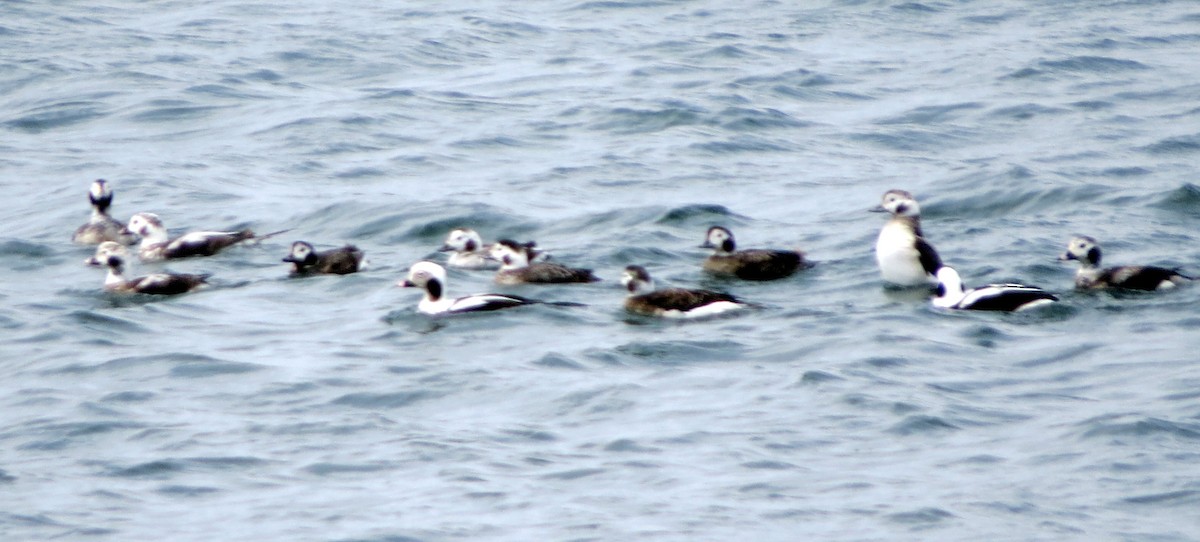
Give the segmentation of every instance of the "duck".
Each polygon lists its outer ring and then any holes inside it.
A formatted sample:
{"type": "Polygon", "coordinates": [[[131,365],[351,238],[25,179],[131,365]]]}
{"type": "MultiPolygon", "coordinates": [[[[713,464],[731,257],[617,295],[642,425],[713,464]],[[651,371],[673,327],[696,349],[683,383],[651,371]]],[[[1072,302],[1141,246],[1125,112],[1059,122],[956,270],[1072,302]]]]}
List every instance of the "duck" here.
{"type": "Polygon", "coordinates": [[[501,266],[495,277],[495,283],[509,285],[531,283],[584,283],[601,281],[589,269],[573,268],[553,262],[540,262],[530,263],[532,256],[532,247],[525,243],[519,243],[510,239],[502,239],[493,244],[488,256],[500,262],[501,266]]]}
{"type": "Polygon", "coordinates": [[[1066,251],[1058,258],[1062,261],[1073,260],[1079,261],[1081,265],[1075,276],[1075,286],[1079,289],[1094,289],[1119,288],[1150,291],[1168,289],[1193,281],[1193,277],[1182,274],[1179,270],[1153,266],[1120,266],[1105,268],[1100,268],[1101,250],[1096,239],[1085,235],[1078,235],[1069,240],[1066,251]]]}
{"type": "Polygon", "coordinates": [[[676,288],[655,289],[653,280],[646,269],[639,265],[630,265],[625,268],[620,281],[629,292],[624,302],[624,308],[631,313],[647,316],[687,319],[709,316],[750,307],[750,305],[729,294],[708,290],[676,288]]]}
{"type": "Polygon", "coordinates": [[[932,299],[932,305],[939,308],[957,310],[1010,311],[1023,311],[1059,301],[1057,296],[1038,287],[1019,284],[993,284],[965,290],[957,270],[943,265],[936,274],[938,284],[935,295],[932,299]]]}
{"type": "Polygon", "coordinates": [[[315,273],[326,274],[338,274],[343,275],[357,272],[364,268],[364,252],[353,245],[347,245],[342,247],[319,252],[315,250],[312,244],[304,241],[295,241],[292,245],[289,255],[283,258],[283,262],[293,263],[293,274],[315,273]]]}
{"type": "Polygon", "coordinates": [[[195,256],[211,256],[223,249],[243,241],[256,238],[255,234],[249,229],[238,231],[200,231],[187,233],[174,239],[170,239],[161,219],[154,213],[141,212],[133,215],[124,230],[141,237],[138,254],[143,261],[157,261],[195,256]]]}
{"type": "Polygon", "coordinates": [[[104,289],[111,292],[122,293],[137,293],[155,295],[173,295],[185,293],[207,285],[208,274],[191,274],[157,273],[131,279],[125,279],[124,274],[125,259],[121,256],[115,254],[105,255],[104,265],[109,269],[104,284],[104,289]]]}
{"type": "Polygon", "coordinates": [[[541,303],[541,301],[513,295],[492,293],[478,294],[455,298],[445,297],[444,292],[447,283],[445,268],[435,262],[423,261],[410,266],[407,278],[398,282],[396,286],[419,288],[424,289],[424,296],[417,306],[419,312],[429,315],[455,314],[492,311],[541,303]]]}
{"type": "Polygon", "coordinates": [[[71,239],[75,243],[85,245],[96,245],[106,242],[114,242],[126,245],[132,244],[137,241],[134,235],[122,232],[124,225],[109,215],[107,211],[112,203],[114,193],[104,179],[96,179],[91,185],[88,196],[93,209],[91,217],[88,222],[78,228],[71,239]]]}
{"type": "Polygon", "coordinates": [[[451,230],[439,251],[452,253],[447,260],[446,265],[465,269],[494,269],[499,267],[499,262],[489,258],[488,253],[492,245],[485,245],[479,233],[471,228],[457,228],[451,230]]]}
{"type": "Polygon", "coordinates": [[[806,264],[803,253],[791,250],[749,249],[737,250],[734,236],[728,228],[714,225],[708,229],[704,243],[699,247],[713,249],[713,253],[703,263],[703,270],[716,275],[731,276],[744,280],[767,281],[788,277],[806,264]]]}
{"type": "Polygon", "coordinates": [[[891,285],[902,287],[931,286],[937,284],[936,273],[942,265],[942,260],[932,245],[924,239],[920,221],[920,208],[915,198],[907,191],[895,189],[885,192],[881,204],[872,210],[876,212],[889,212],[893,215],[880,231],[875,248],[875,255],[883,280],[891,285]]]}
{"type": "Polygon", "coordinates": [[[488,258],[488,251],[491,245],[484,245],[482,238],[478,232],[469,228],[457,228],[450,231],[439,251],[451,253],[446,262],[447,266],[468,269],[486,269],[499,267],[499,262],[488,258]]]}

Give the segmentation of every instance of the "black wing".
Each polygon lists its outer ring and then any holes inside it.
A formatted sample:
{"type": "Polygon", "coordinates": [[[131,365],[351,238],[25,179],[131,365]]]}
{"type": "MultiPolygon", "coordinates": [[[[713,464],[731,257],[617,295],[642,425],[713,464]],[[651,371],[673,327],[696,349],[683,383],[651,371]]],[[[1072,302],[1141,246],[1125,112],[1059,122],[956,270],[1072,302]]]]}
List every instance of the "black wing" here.
{"type": "Polygon", "coordinates": [[[552,263],[539,263],[528,266],[524,272],[526,279],[531,282],[554,283],[569,283],[592,282],[601,280],[595,276],[590,269],[571,268],[560,264],[552,263]]]}
{"type": "Polygon", "coordinates": [[[492,311],[531,304],[539,303],[539,301],[513,295],[499,294],[480,294],[457,299],[447,311],[456,313],[492,311]]]}
{"type": "Polygon", "coordinates": [[[1057,296],[1045,291],[1036,288],[1024,287],[1020,289],[1011,289],[1010,285],[1004,285],[1000,288],[984,287],[969,293],[962,303],[963,307],[972,310],[997,311],[1014,311],[1029,303],[1041,300],[1058,301],[1057,296]]]}
{"type": "Polygon", "coordinates": [[[668,288],[637,296],[649,304],[664,310],[688,311],[696,308],[718,302],[723,302],[741,303],[738,299],[731,295],[719,292],[704,290],[695,290],[679,288],[668,288]]]}
{"type": "Polygon", "coordinates": [[[140,293],[156,295],[172,295],[185,293],[205,283],[209,275],[177,274],[159,273],[133,279],[128,282],[128,287],[134,291],[140,293]]]}
{"type": "Polygon", "coordinates": [[[919,260],[924,270],[931,275],[936,275],[938,270],[943,266],[942,262],[934,247],[921,237],[917,237],[915,245],[919,255],[919,260]]]}
{"type": "Polygon", "coordinates": [[[164,253],[167,258],[179,258],[193,256],[210,256],[229,246],[241,241],[253,238],[254,234],[249,230],[243,230],[238,232],[195,232],[184,235],[170,242],[165,249],[164,253]]]}
{"type": "Polygon", "coordinates": [[[1155,290],[1165,281],[1175,281],[1187,278],[1175,270],[1150,266],[1125,266],[1106,269],[1096,281],[1103,282],[1123,288],[1142,290],[1155,290]]]}

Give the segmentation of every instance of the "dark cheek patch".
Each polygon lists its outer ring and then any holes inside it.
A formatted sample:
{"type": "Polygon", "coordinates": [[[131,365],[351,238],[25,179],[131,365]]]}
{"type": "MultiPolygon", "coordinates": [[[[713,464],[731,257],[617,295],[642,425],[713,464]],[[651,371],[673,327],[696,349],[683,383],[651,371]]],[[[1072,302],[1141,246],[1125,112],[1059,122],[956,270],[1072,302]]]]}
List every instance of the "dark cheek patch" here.
{"type": "Polygon", "coordinates": [[[465,250],[469,252],[473,252],[477,249],[477,245],[473,239],[472,240],[468,240],[465,245],[465,250]]]}
{"type": "Polygon", "coordinates": [[[441,282],[435,279],[432,279],[427,282],[426,287],[431,299],[435,300],[439,300],[442,294],[442,287],[441,282]]]}

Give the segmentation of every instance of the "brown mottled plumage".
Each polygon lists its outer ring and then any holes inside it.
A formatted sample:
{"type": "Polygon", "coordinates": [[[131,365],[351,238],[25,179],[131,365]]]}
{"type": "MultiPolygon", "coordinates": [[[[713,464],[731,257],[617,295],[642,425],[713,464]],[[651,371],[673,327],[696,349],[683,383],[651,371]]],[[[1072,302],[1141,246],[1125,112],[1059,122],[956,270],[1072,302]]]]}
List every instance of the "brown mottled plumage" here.
{"type": "Polygon", "coordinates": [[[123,274],[124,270],[124,261],[122,257],[115,255],[108,255],[105,263],[109,270],[105,280],[104,286],[107,291],[123,293],[138,293],[156,295],[172,295],[185,293],[206,284],[207,274],[191,274],[157,273],[131,279],[126,279],[123,274]]]}
{"type": "Polygon", "coordinates": [[[655,290],[652,279],[644,267],[635,265],[626,267],[621,280],[628,290],[629,294],[624,303],[626,310],[636,314],[674,318],[693,318],[712,315],[749,306],[732,295],[707,290],[672,288],[655,290]]]}
{"type": "Polygon", "coordinates": [[[337,274],[349,274],[359,271],[364,257],[363,251],[352,245],[320,252],[316,252],[312,245],[303,241],[296,241],[292,245],[290,254],[281,261],[293,263],[293,273],[301,274],[308,273],[337,274]]]}
{"type": "Polygon", "coordinates": [[[489,256],[501,262],[501,268],[497,273],[495,281],[500,284],[543,283],[583,283],[600,281],[589,269],[571,268],[554,262],[530,263],[531,249],[529,245],[506,239],[494,243],[489,256]]]}

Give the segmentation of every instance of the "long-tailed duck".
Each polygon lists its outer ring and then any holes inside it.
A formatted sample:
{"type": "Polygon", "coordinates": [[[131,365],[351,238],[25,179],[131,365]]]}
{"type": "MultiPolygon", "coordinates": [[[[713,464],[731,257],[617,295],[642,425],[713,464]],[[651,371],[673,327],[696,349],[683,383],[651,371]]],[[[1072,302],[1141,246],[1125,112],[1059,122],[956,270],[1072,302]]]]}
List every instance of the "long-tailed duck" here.
{"type": "Polygon", "coordinates": [[[456,298],[445,297],[446,273],[443,267],[433,262],[421,261],[412,266],[406,279],[399,281],[397,285],[403,287],[415,287],[424,289],[424,296],[417,306],[421,313],[432,315],[490,311],[539,303],[540,301],[512,295],[491,293],[479,294],[456,298]]]}
{"type": "Polygon", "coordinates": [[[714,315],[751,306],[731,295],[713,291],[695,289],[671,288],[655,290],[653,281],[645,268],[636,264],[625,267],[621,280],[629,294],[624,303],[625,310],[642,315],[672,318],[694,318],[714,315]]]}
{"type": "Polygon", "coordinates": [[[595,282],[601,280],[588,269],[572,268],[553,262],[542,262],[530,263],[531,255],[531,247],[527,244],[519,243],[509,239],[498,240],[492,247],[489,256],[502,264],[496,275],[495,282],[502,284],[543,283],[576,283],[595,282]]]}
{"type": "Polygon", "coordinates": [[[937,271],[938,286],[932,302],[935,307],[959,310],[1017,311],[1029,309],[1058,301],[1058,297],[1037,287],[1018,284],[993,284],[967,290],[965,291],[959,275],[952,267],[944,266],[937,271]]]}
{"type": "Polygon", "coordinates": [[[124,259],[117,255],[107,255],[104,264],[109,268],[104,284],[105,290],[113,292],[126,293],[137,293],[157,295],[167,295],[182,294],[207,284],[206,279],[211,275],[205,274],[191,274],[157,273],[131,279],[125,279],[124,274],[124,259]]]}
{"type": "Polygon", "coordinates": [[[1066,252],[1059,257],[1060,260],[1078,260],[1081,265],[1075,276],[1075,287],[1082,289],[1100,289],[1112,287],[1141,290],[1151,290],[1168,289],[1194,280],[1193,278],[1182,274],[1178,270],[1152,266],[1121,266],[1105,268],[1100,268],[1101,250],[1095,238],[1080,235],[1071,239],[1068,243],[1066,252]]]}
{"type": "Polygon", "coordinates": [[[713,274],[736,277],[741,279],[762,281],[780,279],[791,275],[806,264],[803,254],[799,251],[785,250],[753,249],[737,250],[733,234],[729,229],[714,225],[707,230],[706,239],[700,248],[710,248],[715,251],[704,261],[703,269],[713,274]]]}
{"type": "Polygon", "coordinates": [[[447,261],[447,266],[469,269],[493,269],[499,267],[499,262],[488,258],[489,245],[484,245],[481,237],[475,230],[467,228],[458,228],[451,231],[439,251],[446,252],[452,252],[447,261]]]}
{"type": "Polygon", "coordinates": [[[353,245],[317,252],[311,244],[303,241],[297,241],[292,244],[290,254],[281,261],[293,263],[293,273],[298,274],[311,273],[334,274],[350,274],[358,271],[363,267],[364,252],[353,245]]]}
{"type": "Polygon", "coordinates": [[[250,229],[233,232],[207,231],[190,232],[171,240],[159,216],[152,213],[139,213],[132,216],[125,230],[142,237],[139,247],[139,257],[145,261],[155,261],[195,256],[211,256],[223,249],[239,242],[256,238],[255,234],[250,229]]]}
{"type": "Polygon", "coordinates": [[[881,230],[876,243],[875,254],[883,280],[897,286],[909,287],[935,284],[937,280],[935,275],[941,266],[941,260],[934,248],[924,239],[920,223],[920,207],[911,194],[902,190],[890,190],[884,194],[881,205],[871,210],[879,212],[890,212],[892,217],[881,230]]]}
{"type": "Polygon", "coordinates": [[[137,240],[134,235],[122,232],[124,225],[110,216],[106,211],[111,205],[114,193],[108,186],[104,179],[97,179],[92,184],[88,194],[93,210],[90,220],[75,231],[72,241],[79,244],[92,245],[110,241],[127,245],[132,244],[137,240]]]}

